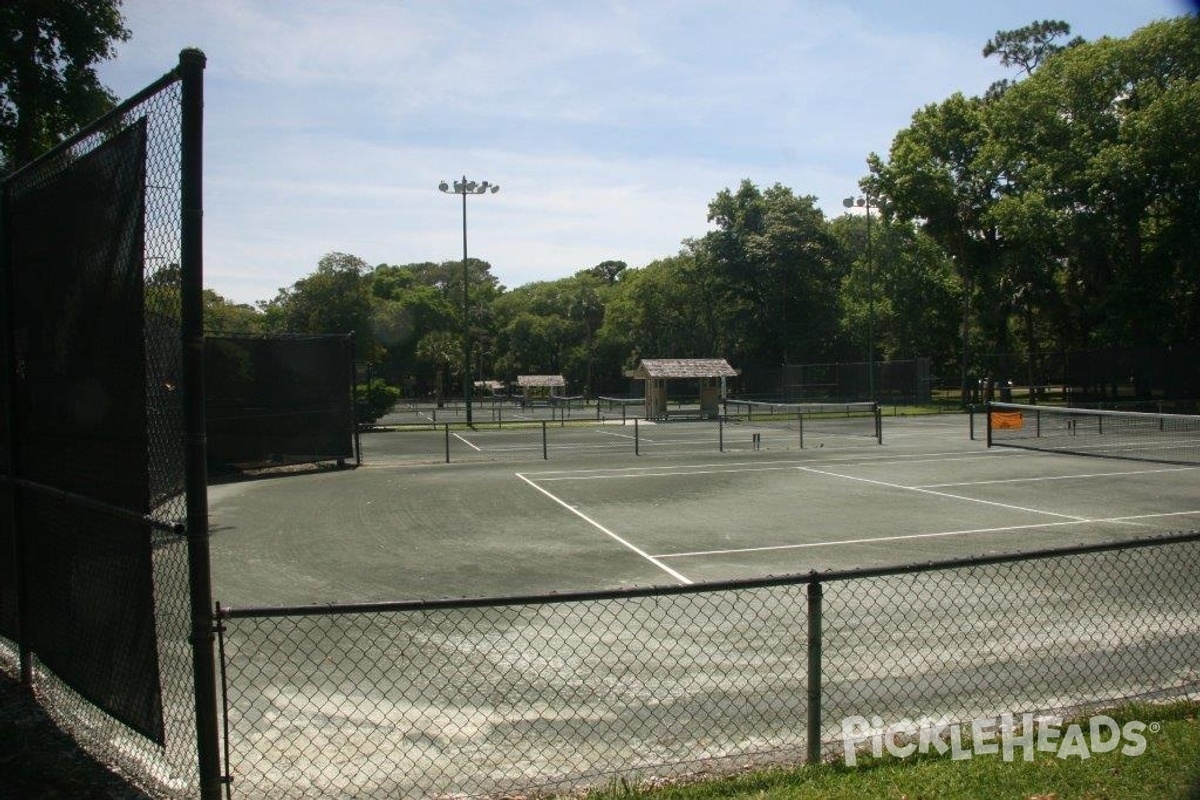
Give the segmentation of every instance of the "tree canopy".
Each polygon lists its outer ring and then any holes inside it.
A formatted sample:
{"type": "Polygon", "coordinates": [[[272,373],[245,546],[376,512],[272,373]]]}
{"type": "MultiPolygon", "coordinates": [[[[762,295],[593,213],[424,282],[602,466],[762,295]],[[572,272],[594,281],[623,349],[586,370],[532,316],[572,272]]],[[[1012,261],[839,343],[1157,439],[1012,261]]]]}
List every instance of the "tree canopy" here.
{"type": "Polygon", "coordinates": [[[120,12],[120,0],[8,0],[0,6],[0,171],[7,172],[26,163],[115,105],[115,96],[99,82],[94,65],[115,56],[115,44],[131,37],[120,12]]]}
{"type": "Polygon", "coordinates": [[[909,125],[895,134],[887,155],[869,154],[861,188],[872,197],[871,217],[849,213],[827,220],[814,199],[780,184],[761,187],[748,180],[717,191],[708,207],[709,231],[681,243],[680,251],[636,268],[616,259],[576,267],[570,277],[505,289],[481,259],[468,262],[468,301],[462,302],[462,262],[369,266],[351,255],[330,253],[311,275],[262,305],[252,320],[242,308],[232,317],[267,330],[355,330],[361,358],[371,358],[388,380],[413,392],[453,391],[462,374],[511,381],[517,374],[562,372],[576,392],[619,393],[628,387],[622,373],[644,357],[725,357],[737,367],[778,368],[779,364],[866,360],[869,334],[881,360],[930,357],[935,375],[948,385],[982,368],[988,354],[1019,352],[1032,365],[1043,353],[1136,344],[1159,345],[1200,339],[1200,128],[1200,23],[1189,16],[1148,25],[1125,39],[1071,40],[1067,23],[1045,21],[992,37],[982,52],[1017,71],[1017,77],[975,98],[957,94],[914,111],[909,125]],[[462,364],[464,333],[474,342],[472,364],[462,364]]]}

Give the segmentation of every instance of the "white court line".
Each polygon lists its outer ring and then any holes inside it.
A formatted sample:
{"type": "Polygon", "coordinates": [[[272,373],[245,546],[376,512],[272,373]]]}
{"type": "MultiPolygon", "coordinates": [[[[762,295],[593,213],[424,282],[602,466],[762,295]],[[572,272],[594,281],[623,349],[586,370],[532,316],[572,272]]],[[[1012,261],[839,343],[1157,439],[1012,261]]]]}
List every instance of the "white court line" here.
{"type": "Polygon", "coordinates": [[[482,452],[481,448],[475,445],[457,433],[453,433],[454,437],[461,441],[468,446],[472,448],[478,452],[482,452]]]}
{"type": "Polygon", "coordinates": [[[1028,508],[1016,505],[961,496],[946,492],[941,492],[923,488],[907,486],[881,481],[858,477],[843,475],[831,472],[804,467],[796,467],[803,471],[854,481],[862,482],[885,487],[926,494],[1013,510],[1056,517],[1064,519],[1084,522],[1091,521],[1084,517],[1028,508]]]}
{"type": "MultiPolygon", "coordinates": [[[[640,467],[598,468],[579,470],[549,470],[527,473],[541,481],[554,481],[673,476],[682,476],[692,474],[711,474],[793,469],[800,465],[814,463],[789,459],[770,461],[765,467],[762,461],[719,464],[710,463],[667,467],[640,467]]],[[[933,454],[909,457],[891,455],[885,456],[847,456],[823,459],[817,462],[855,466],[884,466],[915,463],[974,460],[994,458],[1036,457],[1042,454],[1017,451],[1005,451],[1006,455],[959,454],[955,453],[933,454]]]]}
{"type": "Polygon", "coordinates": [[[593,520],[574,507],[549,492],[525,476],[519,473],[515,473],[517,477],[532,487],[631,551],[637,554],[685,585],[689,585],[694,582],[682,574],[664,564],[659,560],[593,520]]]}
{"type": "Polygon", "coordinates": [[[1018,478],[938,484],[919,485],[911,488],[946,488],[958,486],[975,486],[995,484],[1085,479],[1101,477],[1107,477],[1150,474],[1196,470],[1198,468],[1181,466],[1175,467],[1099,473],[1088,473],[1068,475],[1018,478]]]}
{"type": "Polygon", "coordinates": [[[1094,520],[1073,520],[1065,522],[1055,522],[990,528],[968,529],[942,532],[896,535],[871,538],[861,538],[780,545],[709,550],[661,554],[654,556],[660,559],[693,557],[817,548],[821,547],[876,543],[968,535],[983,533],[992,533],[1067,526],[1085,524],[1094,520]]]}
{"type": "Polygon", "coordinates": [[[811,549],[820,547],[865,544],[958,536],[1072,526],[1100,523],[1119,523],[1133,520],[1199,514],[1200,511],[1185,511],[1095,519],[1088,519],[1009,526],[926,533],[897,535],[871,538],[862,538],[779,545],[656,554],[655,558],[664,559],[729,555],[737,554],[789,550],[811,549]]]}

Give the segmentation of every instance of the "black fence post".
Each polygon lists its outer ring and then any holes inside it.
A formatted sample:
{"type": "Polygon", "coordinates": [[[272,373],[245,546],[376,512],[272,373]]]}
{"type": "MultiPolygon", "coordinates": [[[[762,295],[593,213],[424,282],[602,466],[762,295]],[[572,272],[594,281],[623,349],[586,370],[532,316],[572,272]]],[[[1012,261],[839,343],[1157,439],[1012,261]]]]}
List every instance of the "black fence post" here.
{"type": "Polygon", "coordinates": [[[4,407],[6,412],[4,421],[8,454],[5,477],[9,490],[9,505],[3,512],[8,516],[13,538],[13,549],[8,555],[13,559],[15,583],[16,642],[18,646],[20,681],[25,687],[33,687],[32,650],[30,643],[30,612],[25,538],[19,499],[21,490],[17,484],[20,474],[18,438],[19,437],[14,398],[14,388],[17,384],[17,359],[14,354],[15,334],[12,301],[16,286],[12,263],[11,194],[11,182],[4,181],[0,208],[0,280],[3,284],[3,290],[0,294],[0,319],[4,319],[5,388],[4,407]]]}
{"type": "Polygon", "coordinates": [[[206,425],[204,387],[203,284],[203,146],[204,72],[207,57],[199,49],[184,49],[178,58],[181,81],[181,251],[180,255],[183,394],[183,415],[185,431],[185,487],[191,615],[191,628],[200,796],[212,800],[220,799],[222,785],[214,653],[215,643],[209,543],[206,459],[206,425]]]}
{"type": "Polygon", "coordinates": [[[806,744],[807,748],[807,763],[812,764],[819,763],[821,758],[822,715],[821,711],[822,691],[822,620],[823,586],[814,576],[807,589],[807,629],[808,653],[807,722],[806,744]]]}

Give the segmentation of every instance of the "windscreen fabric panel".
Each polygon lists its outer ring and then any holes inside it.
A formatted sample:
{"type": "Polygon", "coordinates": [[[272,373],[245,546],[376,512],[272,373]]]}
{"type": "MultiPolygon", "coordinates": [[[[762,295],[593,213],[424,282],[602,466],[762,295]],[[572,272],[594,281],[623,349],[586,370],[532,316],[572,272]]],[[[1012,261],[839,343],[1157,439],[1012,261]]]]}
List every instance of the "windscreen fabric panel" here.
{"type": "Polygon", "coordinates": [[[65,156],[61,170],[39,172],[43,179],[14,188],[10,209],[14,378],[12,392],[16,465],[22,483],[19,502],[33,614],[27,636],[38,658],[85,697],[136,730],[161,744],[163,729],[155,631],[150,529],[146,519],[150,504],[148,455],[144,280],[146,133],[144,119],[123,130],[83,156],[65,156]]]}
{"type": "Polygon", "coordinates": [[[205,370],[208,458],[211,465],[252,465],[354,458],[352,392],[351,381],[354,373],[352,341],[349,336],[239,336],[221,335],[206,337],[205,370]]]}

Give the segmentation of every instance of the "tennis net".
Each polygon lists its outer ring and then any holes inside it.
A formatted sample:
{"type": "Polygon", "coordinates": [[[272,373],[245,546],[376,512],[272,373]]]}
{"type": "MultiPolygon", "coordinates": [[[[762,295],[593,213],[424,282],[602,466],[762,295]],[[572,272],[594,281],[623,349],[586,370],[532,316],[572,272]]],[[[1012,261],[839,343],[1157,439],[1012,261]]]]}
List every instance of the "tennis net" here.
{"type": "Polygon", "coordinates": [[[882,428],[879,407],[871,402],[827,403],[788,403],[731,399],[725,401],[724,423],[728,424],[785,430],[796,433],[802,446],[805,438],[870,438],[882,444],[882,428]]]}
{"type": "Polygon", "coordinates": [[[988,403],[988,446],[1002,446],[1094,456],[1184,464],[1200,464],[1200,416],[1100,410],[1002,403],[988,403]]]}

